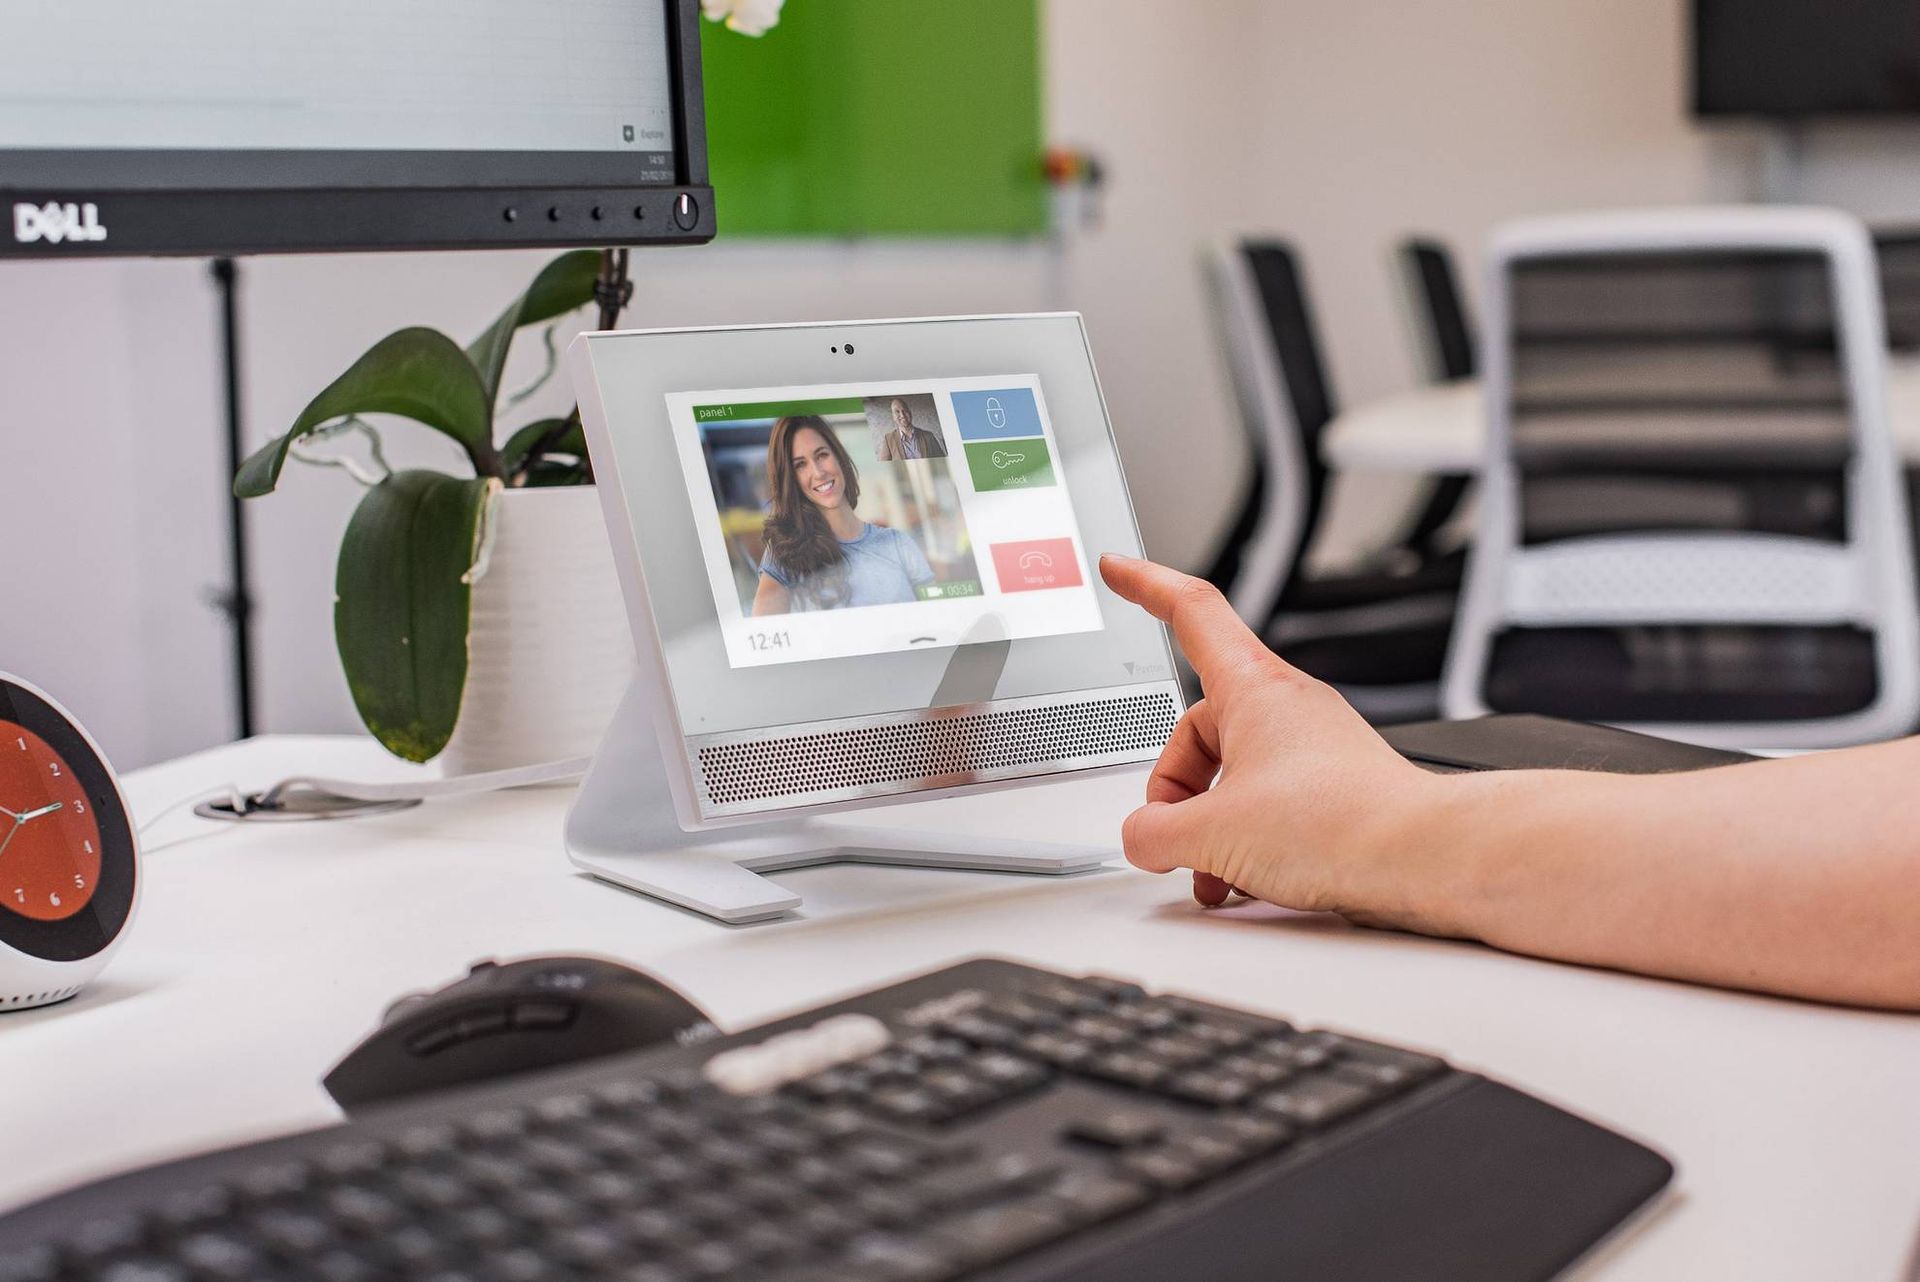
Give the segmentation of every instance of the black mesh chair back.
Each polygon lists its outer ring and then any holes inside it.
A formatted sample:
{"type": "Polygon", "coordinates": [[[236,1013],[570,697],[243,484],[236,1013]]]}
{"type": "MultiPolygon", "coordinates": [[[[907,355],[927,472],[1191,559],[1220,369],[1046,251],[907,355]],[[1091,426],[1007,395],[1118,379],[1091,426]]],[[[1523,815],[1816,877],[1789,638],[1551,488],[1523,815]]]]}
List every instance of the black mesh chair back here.
{"type": "Polygon", "coordinates": [[[1440,241],[1414,236],[1400,245],[1401,266],[1419,326],[1430,382],[1448,382],[1473,377],[1477,371],[1474,337],[1450,249],[1440,241]]]}
{"type": "MultiPolygon", "coordinates": [[[[1413,322],[1430,383],[1450,383],[1473,377],[1477,368],[1474,338],[1452,253],[1442,241],[1414,236],[1399,246],[1400,270],[1407,292],[1413,322]]],[[[1416,557],[1432,557],[1440,553],[1440,536],[1459,511],[1472,482],[1469,475],[1436,476],[1426,498],[1401,541],[1401,547],[1416,557]]]]}
{"type": "Polygon", "coordinates": [[[1321,438],[1336,409],[1298,259],[1291,247],[1276,239],[1247,240],[1216,251],[1210,268],[1253,473],[1241,496],[1232,526],[1204,576],[1237,600],[1258,602],[1248,623],[1258,631],[1282,608],[1297,565],[1317,531],[1324,506],[1328,472],[1321,454],[1321,438]],[[1286,545],[1283,555],[1266,557],[1256,571],[1249,555],[1263,536],[1286,545]],[[1278,572],[1277,582],[1248,586],[1242,578],[1251,571],[1268,577],[1278,572]]]}

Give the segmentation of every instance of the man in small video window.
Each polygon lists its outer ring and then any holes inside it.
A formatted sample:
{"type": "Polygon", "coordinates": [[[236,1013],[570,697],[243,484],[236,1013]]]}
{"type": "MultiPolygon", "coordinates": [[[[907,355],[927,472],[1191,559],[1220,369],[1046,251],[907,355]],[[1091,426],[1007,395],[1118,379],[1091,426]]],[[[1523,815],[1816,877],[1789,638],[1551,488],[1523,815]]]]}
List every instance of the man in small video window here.
{"type": "Polygon", "coordinates": [[[904,399],[896,397],[891,400],[890,411],[894,427],[883,435],[879,444],[879,460],[893,462],[919,459],[942,458],[947,457],[947,450],[940,435],[917,425],[910,408],[904,399]]]}

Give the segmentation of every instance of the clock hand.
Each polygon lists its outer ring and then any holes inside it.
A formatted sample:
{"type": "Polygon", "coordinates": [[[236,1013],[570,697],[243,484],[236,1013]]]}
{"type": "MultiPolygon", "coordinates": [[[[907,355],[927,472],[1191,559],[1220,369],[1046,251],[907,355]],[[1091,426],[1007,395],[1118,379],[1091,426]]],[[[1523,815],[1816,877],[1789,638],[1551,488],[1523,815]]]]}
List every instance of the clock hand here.
{"type": "Polygon", "coordinates": [[[20,818],[18,814],[4,807],[0,807],[0,814],[5,814],[10,818],[18,822],[20,818]]]}
{"type": "Polygon", "coordinates": [[[64,808],[64,802],[56,802],[27,813],[15,817],[16,825],[23,825],[27,822],[44,815],[58,811],[64,808]]]}
{"type": "Polygon", "coordinates": [[[3,855],[5,850],[19,830],[23,826],[16,815],[13,825],[7,832],[4,839],[0,839],[0,855],[3,855]]]}

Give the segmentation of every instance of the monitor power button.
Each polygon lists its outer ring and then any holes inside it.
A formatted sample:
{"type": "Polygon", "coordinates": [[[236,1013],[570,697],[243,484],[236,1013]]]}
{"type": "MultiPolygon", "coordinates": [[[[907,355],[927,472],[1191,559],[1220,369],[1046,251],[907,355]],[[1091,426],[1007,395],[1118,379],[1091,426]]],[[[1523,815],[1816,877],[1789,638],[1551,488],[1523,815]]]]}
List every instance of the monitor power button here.
{"type": "Polygon", "coordinates": [[[673,222],[681,231],[692,231],[698,223],[700,210],[697,202],[691,194],[681,193],[675,199],[672,211],[673,222]]]}

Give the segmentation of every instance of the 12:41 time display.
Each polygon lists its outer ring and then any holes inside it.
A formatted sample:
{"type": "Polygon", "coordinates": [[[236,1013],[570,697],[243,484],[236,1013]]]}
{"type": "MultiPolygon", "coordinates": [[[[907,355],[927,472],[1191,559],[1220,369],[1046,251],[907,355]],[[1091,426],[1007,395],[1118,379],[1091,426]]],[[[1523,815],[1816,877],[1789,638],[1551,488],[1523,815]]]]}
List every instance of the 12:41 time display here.
{"type": "Polygon", "coordinates": [[[752,649],[759,651],[781,650],[792,646],[791,634],[783,629],[778,631],[755,631],[747,634],[747,639],[752,649]]]}

